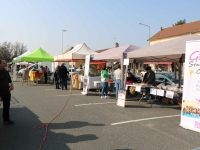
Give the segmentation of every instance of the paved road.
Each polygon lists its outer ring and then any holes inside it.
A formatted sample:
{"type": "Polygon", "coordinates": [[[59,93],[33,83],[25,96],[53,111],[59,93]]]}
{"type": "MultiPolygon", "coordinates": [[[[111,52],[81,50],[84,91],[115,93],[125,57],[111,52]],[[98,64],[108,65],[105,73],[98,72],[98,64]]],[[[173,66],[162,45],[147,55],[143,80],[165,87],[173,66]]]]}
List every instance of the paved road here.
{"type": "MultiPolygon", "coordinates": [[[[48,137],[43,146],[43,150],[66,150],[70,149],[77,150],[190,150],[200,147],[199,137],[199,133],[188,130],[186,130],[179,126],[180,120],[180,106],[162,106],[154,104],[152,109],[146,102],[142,102],[140,106],[139,106],[137,101],[128,102],[129,107],[123,108],[116,105],[116,101],[114,97],[110,99],[102,99],[93,92],[92,92],[87,96],[80,95],[81,90],[73,90],[73,94],[70,100],[60,116],[49,126],[49,132],[48,137]],[[133,120],[135,121],[121,124],[114,124],[121,122],[128,121],[133,120]],[[162,116],[171,116],[166,119],[162,116]],[[152,119],[141,120],[146,118],[150,118],[152,119]]],[[[11,115],[11,119],[17,122],[12,126],[0,125],[0,150],[38,150],[45,133],[45,129],[34,130],[34,125],[39,124],[48,123],[61,109],[65,103],[70,93],[68,90],[57,90],[51,85],[39,85],[33,84],[30,86],[24,85],[23,87],[20,82],[15,82],[15,89],[12,93],[11,115]]]]}

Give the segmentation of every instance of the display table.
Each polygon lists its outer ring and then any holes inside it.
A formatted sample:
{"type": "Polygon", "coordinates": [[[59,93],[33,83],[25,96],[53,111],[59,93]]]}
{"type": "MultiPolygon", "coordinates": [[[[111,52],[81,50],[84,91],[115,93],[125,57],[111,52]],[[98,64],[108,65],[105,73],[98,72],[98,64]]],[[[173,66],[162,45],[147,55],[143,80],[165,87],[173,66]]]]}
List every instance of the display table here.
{"type": "Polygon", "coordinates": [[[128,84],[130,85],[126,85],[126,89],[129,87],[127,86],[131,86],[135,87],[137,92],[141,92],[142,96],[139,100],[139,105],[140,103],[140,101],[145,98],[147,97],[150,101],[151,106],[152,108],[152,100],[150,96],[150,95],[154,95],[155,97],[154,101],[157,100],[157,97],[166,97],[172,99],[174,98],[174,95],[176,95],[176,97],[182,97],[182,92],[177,91],[173,91],[161,89],[155,88],[153,86],[149,85],[142,85],[132,84],[128,84]],[[149,95],[146,93],[147,89],[150,91],[149,95]]]}
{"type": "Polygon", "coordinates": [[[30,74],[30,81],[36,82],[36,81],[41,79],[44,75],[43,72],[33,72],[33,70],[30,74]]]}

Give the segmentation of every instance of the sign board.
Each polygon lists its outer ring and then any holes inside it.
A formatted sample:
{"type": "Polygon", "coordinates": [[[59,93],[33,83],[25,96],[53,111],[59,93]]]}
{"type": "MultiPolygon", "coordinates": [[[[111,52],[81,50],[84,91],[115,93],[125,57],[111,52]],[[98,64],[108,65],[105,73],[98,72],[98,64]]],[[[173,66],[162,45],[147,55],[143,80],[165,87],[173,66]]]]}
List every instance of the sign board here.
{"type": "Polygon", "coordinates": [[[84,95],[87,95],[87,88],[88,82],[88,78],[84,77],[83,80],[83,92],[80,92],[84,95]]]}
{"type": "Polygon", "coordinates": [[[164,90],[157,89],[157,94],[158,96],[162,96],[163,97],[165,92],[164,91],[164,90]]]}
{"type": "Polygon", "coordinates": [[[183,93],[182,104],[181,119],[180,126],[184,127],[184,128],[199,132],[200,132],[200,118],[199,111],[195,111],[200,109],[200,41],[190,41],[186,42],[185,64],[184,71],[184,84],[183,93]]]}
{"type": "Polygon", "coordinates": [[[125,107],[126,97],[126,91],[122,90],[119,90],[118,93],[118,97],[117,104],[118,106],[125,107]]]}
{"type": "Polygon", "coordinates": [[[151,88],[150,90],[150,94],[155,95],[157,94],[157,89],[151,88]]]}
{"type": "Polygon", "coordinates": [[[129,59],[124,59],[124,65],[129,65],[129,59]]]}
{"type": "Polygon", "coordinates": [[[174,95],[174,92],[172,91],[166,91],[166,93],[165,97],[172,99],[173,99],[174,95]]]}
{"type": "Polygon", "coordinates": [[[140,92],[141,92],[141,86],[136,86],[136,87],[135,91],[140,92]]]}
{"type": "Polygon", "coordinates": [[[85,58],[85,65],[84,76],[87,77],[88,77],[89,73],[90,63],[90,55],[86,55],[85,58]]]}

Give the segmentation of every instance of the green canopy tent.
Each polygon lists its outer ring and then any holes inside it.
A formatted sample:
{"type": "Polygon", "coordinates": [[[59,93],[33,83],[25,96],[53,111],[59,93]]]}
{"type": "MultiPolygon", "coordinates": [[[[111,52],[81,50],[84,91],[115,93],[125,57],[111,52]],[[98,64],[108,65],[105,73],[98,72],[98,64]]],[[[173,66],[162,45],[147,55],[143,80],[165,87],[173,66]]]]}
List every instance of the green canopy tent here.
{"type": "Polygon", "coordinates": [[[40,47],[41,48],[39,48],[26,56],[21,57],[21,61],[32,62],[52,62],[54,61],[54,57],[50,55],[46,52],[40,47]]]}

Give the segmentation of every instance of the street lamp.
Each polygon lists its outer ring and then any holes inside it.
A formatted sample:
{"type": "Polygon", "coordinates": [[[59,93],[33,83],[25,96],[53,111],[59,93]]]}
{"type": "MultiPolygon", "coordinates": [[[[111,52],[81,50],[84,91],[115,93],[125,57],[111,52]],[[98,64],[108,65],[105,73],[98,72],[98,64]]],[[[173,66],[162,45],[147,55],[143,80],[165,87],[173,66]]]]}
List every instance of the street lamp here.
{"type": "Polygon", "coordinates": [[[67,30],[62,30],[62,55],[63,53],[63,32],[67,32],[67,30]]]}
{"type": "Polygon", "coordinates": [[[143,25],[149,27],[149,46],[150,44],[150,26],[142,23],[138,23],[141,25],[143,25]]]}

